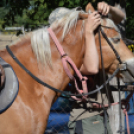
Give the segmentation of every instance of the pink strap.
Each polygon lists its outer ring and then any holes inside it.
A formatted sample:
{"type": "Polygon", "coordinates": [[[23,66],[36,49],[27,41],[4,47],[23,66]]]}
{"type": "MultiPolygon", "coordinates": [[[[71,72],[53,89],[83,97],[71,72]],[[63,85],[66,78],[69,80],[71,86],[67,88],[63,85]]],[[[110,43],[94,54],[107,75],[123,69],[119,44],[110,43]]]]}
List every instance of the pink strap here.
{"type": "MultiPolygon", "coordinates": [[[[123,111],[126,116],[127,130],[127,134],[130,134],[129,119],[128,117],[127,110],[125,109],[123,109],[123,111]]],[[[94,103],[93,102],[93,107],[100,108],[101,108],[101,105],[94,103]]],[[[112,107],[113,106],[117,104],[119,104],[119,102],[115,102],[117,103],[112,103],[112,107]]],[[[108,104],[107,104],[103,107],[108,107],[108,104]]],[[[126,105],[127,105],[127,104],[126,103],[126,105]]]]}
{"type": "MultiPolygon", "coordinates": [[[[87,84],[86,80],[87,82],[87,77],[83,77],[80,72],[77,68],[73,61],[72,62],[71,58],[66,55],[63,49],[55,35],[51,28],[49,28],[47,29],[51,37],[55,43],[58,50],[61,55],[62,59],[63,66],[65,71],[69,77],[70,79],[75,81],[76,88],[79,94],[86,93],[88,93],[87,84]],[[83,92],[80,92],[82,91],[78,88],[77,83],[74,77],[71,73],[69,69],[68,68],[67,64],[68,62],[71,67],[75,72],[79,78],[82,82],[83,92]]],[[[83,96],[83,99],[86,99],[87,96],[83,96]]]]}
{"type": "Polygon", "coordinates": [[[130,129],[129,124],[129,120],[128,116],[127,111],[125,108],[123,111],[126,116],[127,129],[127,134],[130,134],[130,129]]]}
{"type": "Polygon", "coordinates": [[[65,53],[59,42],[51,28],[49,28],[47,29],[49,33],[51,36],[51,37],[55,43],[57,48],[61,55],[62,57],[65,53]]]}

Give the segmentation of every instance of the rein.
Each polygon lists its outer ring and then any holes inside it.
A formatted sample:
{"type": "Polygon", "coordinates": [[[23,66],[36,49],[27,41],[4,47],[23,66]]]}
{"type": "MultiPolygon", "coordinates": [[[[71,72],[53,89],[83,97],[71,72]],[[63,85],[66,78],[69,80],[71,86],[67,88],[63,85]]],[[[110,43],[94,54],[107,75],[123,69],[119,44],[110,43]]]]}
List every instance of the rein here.
{"type": "MultiPolygon", "coordinates": [[[[128,97],[123,101],[125,101],[124,103],[121,99],[120,87],[120,83],[119,78],[117,78],[117,82],[119,95],[119,102],[111,104],[114,105],[119,104],[119,117],[120,115],[119,121],[120,123],[119,128],[120,129],[116,132],[122,134],[124,132],[122,124],[121,109],[123,109],[123,111],[126,116],[127,126],[127,130],[128,134],[130,134],[130,131],[128,117],[127,112],[129,109],[129,103],[128,105],[129,100],[132,96],[134,92],[133,90],[128,97]],[[124,108],[123,106],[124,104],[124,108]]],[[[127,69],[127,64],[122,62],[118,53],[115,49],[111,42],[109,40],[104,32],[100,26],[99,39],[100,37],[100,31],[102,35],[110,46],[115,54],[116,58],[119,62],[119,66],[121,71],[126,71],[127,69]]],[[[95,105],[100,108],[100,105],[96,104],[95,105]]],[[[103,26],[103,27],[107,28],[111,28],[109,27],[103,26]]],[[[105,107],[107,107],[110,105],[105,105],[105,107]]],[[[100,42],[100,47],[101,45],[101,40],[100,42]]],[[[105,75],[104,73],[103,75],[105,75]]],[[[105,133],[107,133],[106,131],[105,133]]],[[[102,51],[101,52],[102,54],[102,51]]]]}
{"type": "MultiPolygon", "coordinates": [[[[36,81],[46,87],[56,92],[62,93],[61,94],[66,96],[69,97],[71,96],[82,97],[82,95],[80,94],[76,94],[78,95],[74,94],[68,92],[62,91],[53,87],[50,85],[44,82],[34,75],[33,76],[32,72],[29,71],[17,58],[13,53],[9,47],[8,44],[6,47],[7,51],[16,63],[29,75],[36,81]]],[[[95,93],[99,91],[103,88],[104,88],[105,85],[109,83],[109,82],[113,77],[117,75],[117,74],[120,70],[118,67],[114,72],[112,76],[108,78],[106,82],[99,87],[94,90],[87,93],[83,93],[83,96],[84,96],[90,95],[95,93]]]]}
{"type": "MultiPolygon", "coordinates": [[[[112,78],[117,75],[117,73],[121,70],[118,68],[116,69],[111,77],[107,79],[108,80],[104,83],[99,87],[98,87],[94,90],[87,93],[82,93],[82,95],[80,91],[80,94],[73,94],[68,92],[62,91],[53,87],[50,85],[44,82],[30,72],[17,58],[13,53],[9,47],[8,44],[6,47],[7,51],[10,55],[21,68],[35,80],[39,83],[56,92],[58,92],[68,97],[73,96],[78,97],[87,96],[95,93],[99,91],[103,88],[104,88],[105,84],[106,86],[112,78]]],[[[61,54],[62,59],[63,57],[63,61],[66,65],[65,61],[67,61],[70,65],[71,63],[71,67],[75,68],[74,71],[76,68],[76,71],[75,71],[79,77],[81,81],[86,80],[86,78],[82,76],[78,69],[76,67],[72,60],[66,55],[62,48],[61,47],[60,45],[59,51],[61,50],[60,54],[61,54]],[[67,57],[68,58],[64,58],[66,57],[67,56],[67,57]]],[[[73,76],[68,73],[69,77],[73,79],[74,79],[74,76],[73,76]]],[[[49,29],[51,28],[49,28],[48,32],[49,31],[53,31],[49,29]]],[[[68,69],[64,69],[67,70],[68,72],[68,69]]],[[[84,83],[83,85],[85,85],[84,83]]],[[[79,93],[79,90],[78,91],[79,93]]]]}

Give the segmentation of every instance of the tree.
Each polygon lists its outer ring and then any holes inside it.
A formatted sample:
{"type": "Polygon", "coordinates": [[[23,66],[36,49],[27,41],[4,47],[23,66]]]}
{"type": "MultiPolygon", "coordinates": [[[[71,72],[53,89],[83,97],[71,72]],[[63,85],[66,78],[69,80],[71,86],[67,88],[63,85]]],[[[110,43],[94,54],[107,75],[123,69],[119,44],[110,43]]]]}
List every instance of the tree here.
{"type": "Polygon", "coordinates": [[[134,7],[133,9],[134,5],[134,1],[133,0],[129,0],[129,2],[128,0],[126,5],[127,17],[127,24],[126,29],[127,37],[134,40],[134,7]]]}
{"type": "MultiPolygon", "coordinates": [[[[23,25],[28,28],[29,27],[33,29],[40,26],[49,24],[48,23],[48,17],[49,15],[55,8],[60,7],[74,8],[80,6],[84,9],[87,4],[89,1],[92,2],[93,6],[96,8],[98,2],[103,1],[101,0],[72,0],[74,1],[70,0],[1,0],[0,5],[1,6],[3,6],[0,9],[0,20],[2,20],[2,25],[5,26],[19,25],[23,25]]],[[[127,37],[131,39],[134,39],[134,7],[134,2],[133,0],[129,0],[126,5],[127,15],[127,37]]],[[[107,2],[110,0],[103,0],[107,2]]]]}
{"type": "Polygon", "coordinates": [[[17,1],[19,0],[2,0],[1,5],[0,11],[1,10],[3,10],[3,12],[1,12],[0,17],[1,18],[3,19],[5,23],[3,24],[4,26],[9,25],[7,26],[12,25],[14,25],[16,21],[15,22],[15,18],[17,15],[21,16],[23,15],[23,11],[24,9],[28,9],[29,5],[30,7],[29,1],[21,0],[17,1]]]}

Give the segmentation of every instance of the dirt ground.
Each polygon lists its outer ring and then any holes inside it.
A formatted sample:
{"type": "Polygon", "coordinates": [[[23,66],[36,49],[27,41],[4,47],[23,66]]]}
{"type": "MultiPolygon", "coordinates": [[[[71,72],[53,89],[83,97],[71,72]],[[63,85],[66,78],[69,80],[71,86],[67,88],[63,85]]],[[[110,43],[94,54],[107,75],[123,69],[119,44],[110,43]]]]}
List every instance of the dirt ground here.
{"type": "Polygon", "coordinates": [[[0,50],[5,48],[6,45],[10,44],[14,41],[18,39],[19,37],[15,35],[8,35],[0,34],[0,50]]]}

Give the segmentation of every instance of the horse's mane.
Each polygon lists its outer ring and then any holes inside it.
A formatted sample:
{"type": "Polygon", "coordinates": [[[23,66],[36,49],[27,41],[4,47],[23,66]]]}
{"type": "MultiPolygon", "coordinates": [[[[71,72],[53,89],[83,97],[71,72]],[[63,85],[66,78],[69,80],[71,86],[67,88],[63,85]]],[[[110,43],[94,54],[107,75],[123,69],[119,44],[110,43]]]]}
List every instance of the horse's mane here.
{"type": "Polygon", "coordinates": [[[51,27],[53,30],[57,28],[59,26],[60,26],[60,30],[63,29],[62,40],[64,39],[64,38],[71,28],[75,26],[76,27],[77,22],[79,18],[79,13],[83,13],[85,11],[79,10],[81,11],[73,11],[75,10],[71,11],[68,13],[64,15],[66,16],[64,16],[60,19],[57,20],[52,23],[51,27]]]}
{"type": "MultiPolygon", "coordinates": [[[[40,62],[44,64],[44,65],[48,65],[52,66],[51,58],[51,54],[50,45],[49,35],[47,31],[47,27],[43,28],[42,28],[33,32],[31,39],[31,45],[34,52],[37,58],[38,62],[40,62]]],[[[79,13],[84,11],[73,11],[75,10],[68,12],[65,16],[60,19],[53,22],[50,27],[51,27],[53,31],[54,30],[57,28],[60,30],[63,29],[62,40],[63,40],[69,31],[72,27],[76,27],[77,22],[79,17],[79,13]]]]}

